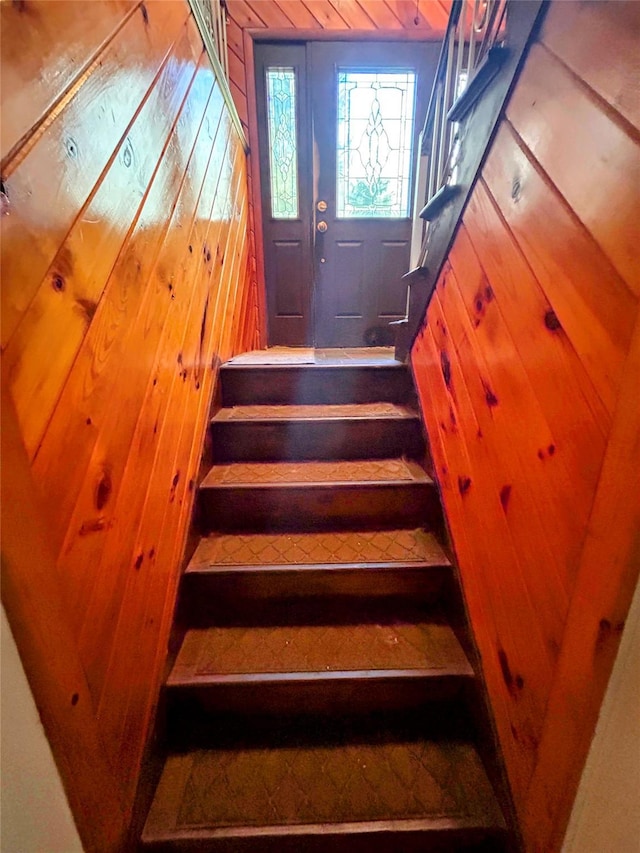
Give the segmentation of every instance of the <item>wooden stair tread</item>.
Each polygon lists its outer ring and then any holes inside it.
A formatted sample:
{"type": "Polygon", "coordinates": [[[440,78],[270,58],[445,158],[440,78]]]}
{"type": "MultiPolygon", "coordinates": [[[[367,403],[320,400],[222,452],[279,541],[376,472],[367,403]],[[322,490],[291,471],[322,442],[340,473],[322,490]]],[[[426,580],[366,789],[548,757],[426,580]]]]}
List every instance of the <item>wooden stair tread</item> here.
{"type": "Polygon", "coordinates": [[[378,822],[394,822],[387,830],[419,829],[423,833],[482,827],[501,831],[505,824],[479,758],[473,747],[465,741],[437,741],[418,738],[389,739],[384,732],[377,738],[346,737],[325,743],[286,743],[282,746],[200,750],[172,756],[167,760],[143,834],[143,843],[182,838],[284,835],[291,833],[311,834],[331,832],[350,834],[379,828],[378,822]]]}
{"type": "Polygon", "coordinates": [[[307,567],[323,566],[346,567],[365,564],[368,569],[399,564],[408,568],[412,566],[449,566],[450,562],[433,533],[419,528],[409,529],[346,531],[321,531],[286,533],[243,533],[229,534],[213,533],[200,539],[185,573],[225,572],[237,567],[281,568],[285,570],[292,567],[299,571],[307,567]]]}
{"type": "Polygon", "coordinates": [[[243,355],[221,366],[220,374],[222,402],[223,406],[267,404],[353,404],[386,401],[401,403],[416,400],[410,373],[406,365],[396,361],[386,355],[382,357],[368,354],[346,358],[341,356],[323,357],[313,352],[306,355],[284,353],[276,357],[261,353],[243,355]]]}
{"type": "Polygon", "coordinates": [[[403,458],[364,460],[251,462],[222,464],[213,466],[202,481],[201,488],[249,485],[253,487],[276,485],[280,486],[297,485],[333,486],[344,483],[415,483],[432,484],[432,480],[418,464],[403,458]]]}
{"type": "Polygon", "coordinates": [[[385,402],[375,403],[347,404],[241,405],[225,407],[219,410],[213,418],[213,422],[259,421],[263,420],[296,421],[353,419],[418,419],[417,413],[409,406],[385,402]]]}
{"type": "Polygon", "coordinates": [[[432,622],[403,623],[390,620],[386,623],[286,625],[211,627],[187,631],[181,648],[167,683],[169,687],[176,684],[197,683],[231,675],[291,675],[306,673],[322,678],[341,673],[359,673],[360,677],[371,677],[381,670],[390,676],[395,672],[413,670],[426,676],[435,673],[473,677],[473,671],[450,625],[432,622]]]}

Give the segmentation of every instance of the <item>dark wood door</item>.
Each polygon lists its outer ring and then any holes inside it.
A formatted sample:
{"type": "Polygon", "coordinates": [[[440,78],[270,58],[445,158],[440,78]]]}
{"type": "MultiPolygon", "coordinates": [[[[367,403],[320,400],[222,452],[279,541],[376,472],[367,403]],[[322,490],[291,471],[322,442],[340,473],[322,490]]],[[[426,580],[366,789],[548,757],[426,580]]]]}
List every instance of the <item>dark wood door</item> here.
{"type": "Polygon", "coordinates": [[[430,43],[382,43],[316,42],[303,45],[257,45],[256,59],[259,112],[265,257],[269,314],[269,343],[294,345],[343,346],[381,345],[393,342],[389,323],[405,316],[406,285],[401,276],[408,270],[412,213],[414,152],[435,73],[439,45],[430,43]],[[295,183],[289,170],[295,164],[295,183]],[[291,110],[291,93],[295,101],[295,111],[291,110]],[[289,113],[284,117],[279,101],[289,113]]]}
{"type": "Polygon", "coordinates": [[[268,341],[270,345],[312,345],[314,341],[312,302],[313,279],[311,213],[313,208],[311,155],[312,145],[306,67],[306,46],[299,44],[256,44],[255,53],[257,106],[264,250],[268,321],[268,341]]]}

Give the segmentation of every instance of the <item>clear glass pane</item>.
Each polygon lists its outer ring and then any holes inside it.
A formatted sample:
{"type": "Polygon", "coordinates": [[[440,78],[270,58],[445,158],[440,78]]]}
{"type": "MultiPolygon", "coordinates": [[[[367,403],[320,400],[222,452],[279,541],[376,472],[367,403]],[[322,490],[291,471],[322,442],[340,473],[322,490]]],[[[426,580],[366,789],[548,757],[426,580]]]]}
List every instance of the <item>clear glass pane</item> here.
{"type": "Polygon", "coordinates": [[[294,69],[285,67],[269,67],[266,72],[267,106],[271,192],[271,211],[274,219],[294,219],[298,217],[298,203],[296,117],[296,82],[294,69]]]}
{"type": "Polygon", "coordinates": [[[410,71],[388,73],[384,72],[338,71],[337,179],[337,217],[361,217],[403,218],[409,216],[409,189],[414,116],[415,73],[410,71]]]}

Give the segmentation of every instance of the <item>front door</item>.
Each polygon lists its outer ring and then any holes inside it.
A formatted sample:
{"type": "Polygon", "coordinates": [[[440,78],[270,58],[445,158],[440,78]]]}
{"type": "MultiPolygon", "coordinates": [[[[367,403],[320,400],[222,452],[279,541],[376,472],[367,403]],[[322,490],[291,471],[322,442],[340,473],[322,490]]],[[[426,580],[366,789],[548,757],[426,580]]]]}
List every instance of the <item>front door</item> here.
{"type": "Polygon", "coordinates": [[[408,270],[413,193],[414,151],[436,68],[439,46],[434,43],[379,43],[317,42],[305,44],[256,44],[256,63],[263,223],[270,345],[367,346],[393,343],[389,323],[405,316],[406,286],[401,277],[408,270]]]}

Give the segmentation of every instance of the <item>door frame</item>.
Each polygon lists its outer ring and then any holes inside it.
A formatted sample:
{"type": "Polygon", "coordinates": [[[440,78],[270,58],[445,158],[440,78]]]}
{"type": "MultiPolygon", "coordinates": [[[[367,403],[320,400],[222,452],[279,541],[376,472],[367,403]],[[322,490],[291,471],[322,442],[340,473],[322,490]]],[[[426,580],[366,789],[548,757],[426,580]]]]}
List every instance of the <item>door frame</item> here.
{"type": "Polygon", "coordinates": [[[261,185],[262,177],[260,173],[259,154],[257,97],[255,81],[254,42],[304,42],[315,41],[376,42],[416,42],[442,44],[442,34],[436,34],[431,38],[425,38],[424,30],[357,30],[274,28],[246,28],[242,29],[244,53],[249,151],[247,159],[248,175],[250,182],[249,202],[252,209],[254,229],[252,241],[256,262],[257,296],[260,320],[260,339],[268,346],[267,306],[263,230],[261,185]]]}

